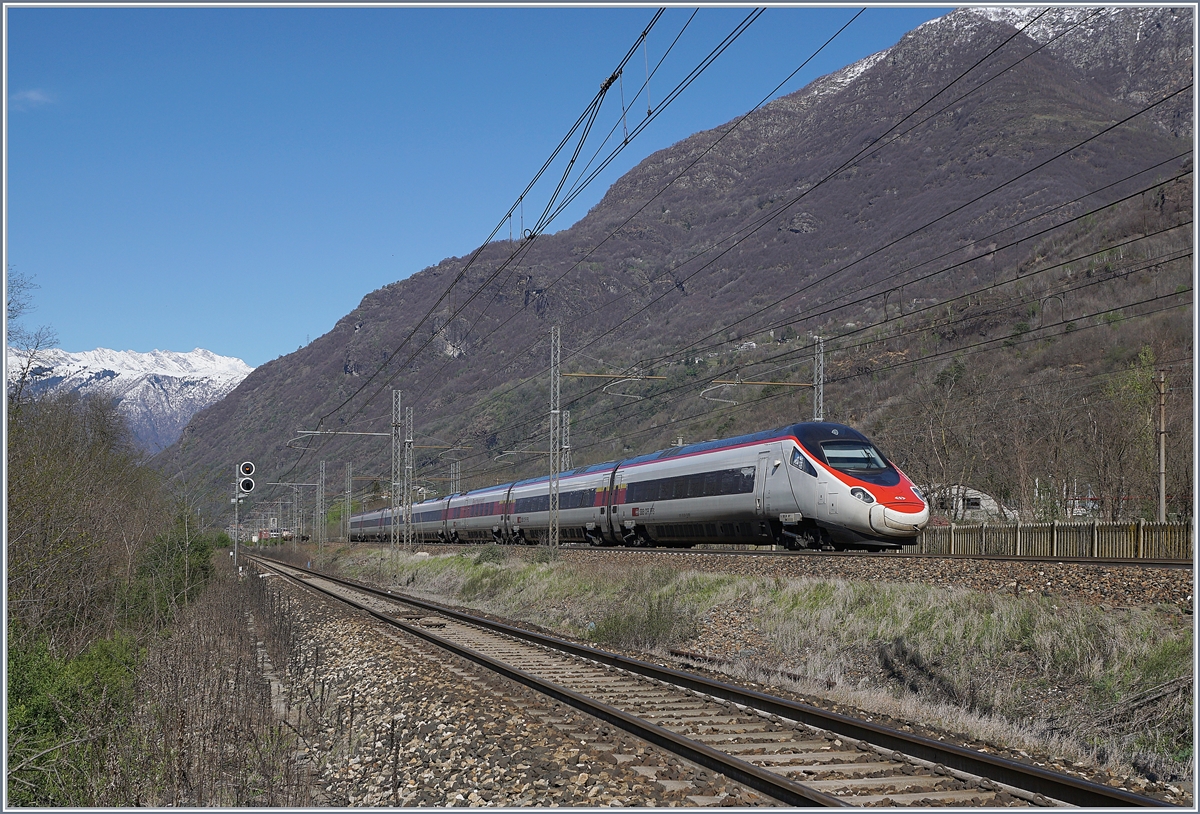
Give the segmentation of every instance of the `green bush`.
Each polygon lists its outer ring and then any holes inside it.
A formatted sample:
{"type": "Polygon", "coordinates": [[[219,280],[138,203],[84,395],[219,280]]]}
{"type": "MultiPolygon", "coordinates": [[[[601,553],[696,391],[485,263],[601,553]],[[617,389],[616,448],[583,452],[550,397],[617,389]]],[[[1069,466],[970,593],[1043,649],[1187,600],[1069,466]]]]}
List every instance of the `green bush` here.
{"type": "Polygon", "coordinates": [[[8,792],[11,805],[62,806],[83,806],[91,803],[87,782],[102,773],[100,740],[114,725],[127,718],[132,702],[137,649],[132,639],[122,635],[97,640],[75,658],[56,658],[46,639],[22,643],[10,633],[7,657],[8,681],[7,689],[9,761],[8,792]]]}
{"type": "Polygon", "coordinates": [[[188,528],[180,518],[168,532],[156,536],[140,557],[133,578],[125,588],[126,624],[155,627],[168,622],[177,609],[198,596],[213,574],[212,554],[215,548],[230,542],[225,534],[204,533],[199,534],[188,528]]]}
{"type": "Polygon", "coordinates": [[[600,644],[623,648],[649,650],[670,646],[694,636],[697,629],[694,613],[682,608],[676,597],[672,594],[652,597],[642,597],[640,603],[614,610],[605,615],[590,633],[593,640],[600,644]]]}
{"type": "Polygon", "coordinates": [[[474,559],[474,564],[479,565],[486,563],[502,563],[507,557],[507,553],[502,546],[494,544],[488,544],[478,553],[474,559]]]}

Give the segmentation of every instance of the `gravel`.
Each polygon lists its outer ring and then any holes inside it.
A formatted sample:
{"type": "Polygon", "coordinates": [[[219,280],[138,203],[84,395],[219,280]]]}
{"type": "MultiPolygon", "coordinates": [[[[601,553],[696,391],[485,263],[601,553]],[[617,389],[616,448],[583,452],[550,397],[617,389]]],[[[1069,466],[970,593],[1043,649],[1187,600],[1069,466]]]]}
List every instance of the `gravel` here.
{"type": "Polygon", "coordinates": [[[1165,604],[1191,614],[1193,607],[1193,571],[1186,568],[1124,566],[925,557],[813,555],[787,556],[737,556],[687,552],[588,551],[564,549],[559,554],[564,562],[594,561],[598,557],[612,569],[665,566],[681,570],[707,571],[761,577],[832,579],[851,581],[919,583],[1017,595],[1039,594],[1058,596],[1111,607],[1165,604]]]}
{"type": "Polygon", "coordinates": [[[715,773],[673,757],[602,722],[444,654],[399,632],[388,633],[367,617],[331,607],[293,589],[293,630],[297,631],[283,694],[311,699],[299,731],[308,732],[295,760],[309,768],[325,806],[728,806],[769,805],[773,802],[715,773]]]}
{"type": "MultiPolygon", "coordinates": [[[[319,679],[307,668],[302,682],[288,669],[293,696],[325,690],[323,709],[310,717],[321,722],[296,760],[310,767],[328,805],[517,806],[742,806],[772,804],[754,793],[698,766],[684,763],[597,720],[532,693],[505,679],[483,676],[476,669],[398,634],[381,634],[379,626],[361,616],[328,607],[305,594],[297,618],[294,663],[311,665],[318,648],[322,654],[319,679]]],[[[696,552],[611,552],[562,549],[558,556],[564,562],[601,562],[614,569],[657,566],[765,577],[917,582],[1015,594],[1049,594],[1110,607],[1146,605],[1192,613],[1192,571],[1185,569],[1143,568],[1077,564],[918,558],[817,556],[717,556],[696,552]]],[[[719,658],[757,661],[771,651],[748,602],[715,607],[687,649],[719,658]]],[[[1191,799],[1190,782],[1180,788],[1082,770],[1080,774],[1187,804],[1191,799]]],[[[1061,770],[1073,768],[1045,754],[1029,759],[1061,770]]],[[[810,696],[799,699],[838,710],[838,705],[810,696]]],[[[533,556],[534,549],[510,549],[510,555],[533,556]]],[[[876,719],[909,729],[910,721],[876,719]]],[[[935,737],[950,737],[949,733],[927,729],[935,737]]],[[[440,546],[421,549],[441,554],[440,546]]],[[[1011,751],[980,743],[999,752],[1011,751]]]]}

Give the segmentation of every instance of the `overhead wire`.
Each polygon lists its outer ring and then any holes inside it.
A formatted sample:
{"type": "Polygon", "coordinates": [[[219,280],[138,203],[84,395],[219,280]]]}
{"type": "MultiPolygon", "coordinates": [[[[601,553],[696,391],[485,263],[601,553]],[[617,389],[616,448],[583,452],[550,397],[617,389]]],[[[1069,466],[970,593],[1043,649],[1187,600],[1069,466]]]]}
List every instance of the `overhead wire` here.
{"type": "MultiPolygon", "coordinates": [[[[578,129],[590,120],[594,119],[600,103],[612,82],[602,83],[600,90],[574,124],[504,216],[481,245],[472,253],[458,274],[441,295],[413,327],[401,342],[363,383],[341,403],[321,416],[316,424],[318,430],[324,421],[347,405],[368,387],[373,380],[391,364],[420,328],[450,294],[456,284],[461,281],[506,222],[545,173],[578,129]]],[[[664,9],[660,8],[621,61],[613,75],[624,68],[641,43],[664,13],[664,9]]],[[[287,471],[292,472],[304,457],[303,452],[287,471]]],[[[472,296],[460,309],[466,307],[472,296]]]]}
{"type": "MultiPolygon", "coordinates": [[[[1045,9],[1032,19],[1024,26],[1017,30],[1002,42],[991,50],[949,83],[942,88],[936,93],[931,96],[924,102],[916,108],[896,122],[890,129],[874,140],[832,172],[828,174],[811,187],[803,192],[794,199],[782,207],[772,211],[773,212],[759,219],[758,225],[749,231],[744,237],[738,238],[726,249],[717,256],[687,276],[684,281],[693,277],[705,268],[709,267],[714,262],[740,244],[740,242],[750,235],[756,232],[772,220],[777,217],[793,205],[810,192],[816,187],[843,171],[861,158],[874,152],[873,147],[883,148],[879,144],[888,134],[896,130],[903,123],[918,113],[922,109],[955,84],[966,76],[977,67],[982,64],[993,55],[997,53],[1006,45],[1014,39],[1025,30],[1028,26],[1033,24],[1050,9],[1045,9]]],[[[931,119],[945,110],[951,105],[956,104],[968,95],[975,92],[988,83],[1009,70],[1018,65],[1026,59],[1038,52],[1055,40],[1072,30],[1086,20],[1081,20],[1073,24],[1057,34],[1046,42],[1041,44],[1029,53],[1007,66],[996,74],[988,78],[967,92],[947,103],[943,107],[915,125],[910,130],[903,133],[896,133],[896,139],[905,134],[915,127],[931,119]]],[[[713,244],[709,247],[695,254],[690,258],[675,265],[676,270],[692,260],[690,259],[695,259],[719,245],[727,240],[735,239],[731,236],[720,240],[713,244]]],[[[639,309],[632,314],[626,316],[618,325],[625,324],[635,316],[645,311],[651,305],[655,303],[666,295],[662,295],[652,299],[639,309]]],[[[656,198],[661,194],[661,189],[660,192],[654,196],[642,207],[623,223],[622,226],[629,222],[656,198]]],[[[734,126],[728,130],[712,145],[710,145],[709,150],[729,133],[749,115],[748,113],[737,121],[734,126]]],[[[616,300],[611,300],[592,309],[591,314],[599,312],[616,300]]],[[[652,366],[650,362],[644,360],[640,363],[635,363],[634,367],[640,367],[644,369],[652,366]]],[[[582,260],[578,262],[556,280],[553,282],[557,282],[582,262],[582,260]]],[[[855,19],[857,19],[858,14],[848,22],[833,36],[835,37],[843,30],[855,19]]],[[[707,149],[702,155],[698,157],[696,161],[692,162],[685,170],[690,169],[701,158],[708,153],[707,149]]],[[[1090,19],[1101,12],[1098,11],[1086,19],[1090,19]]],[[[594,343],[596,340],[591,342],[587,343],[582,347],[586,347],[594,343]]],[[[618,227],[612,234],[618,232],[621,227],[618,227]]],[[[799,67],[792,75],[799,71],[799,67]]],[[[678,176],[671,181],[677,180],[678,176]]],[[[760,102],[759,107],[764,103],[760,102]]],[[[660,355],[659,359],[664,358],[660,355]]],[[[822,49],[826,46],[823,44],[822,49]]],[[[700,341],[707,337],[703,337],[700,341]]],[[[832,36],[829,41],[832,41],[832,36]]]]}
{"type": "MultiPolygon", "coordinates": [[[[990,283],[930,306],[911,311],[903,316],[943,306],[997,287],[1014,283],[1068,264],[1077,262],[1105,252],[1117,249],[1191,225],[1192,221],[1188,220],[1116,243],[1059,262],[1053,265],[1022,273],[1018,270],[1017,275],[1010,279],[990,283]]],[[[766,330],[789,326],[796,323],[827,316],[855,305],[860,305],[886,292],[877,291],[848,302],[837,302],[816,310],[770,323],[758,330],[766,330]]],[[[902,285],[907,286],[926,282],[937,276],[966,266],[1003,249],[1015,246],[1029,238],[1022,238],[991,251],[968,258],[937,270],[902,285]]],[[[1032,235],[1048,234],[1054,230],[1094,215],[1110,206],[1106,205],[1032,235]]],[[[1167,183],[1172,183],[1192,173],[1188,171],[1173,178],[1128,196],[1117,203],[1123,202],[1167,183]]],[[[848,293],[856,293],[860,288],[848,293]]]]}
{"type": "MultiPolygon", "coordinates": [[[[585,345],[584,347],[586,347],[585,345]]],[[[689,347],[691,347],[690,345],[689,347]]],[[[952,84],[953,84],[953,83],[952,82],[952,84]]]]}
{"type": "MultiPolygon", "coordinates": [[[[917,284],[1020,245],[1068,225],[1075,223],[1143,195],[1150,191],[1179,181],[1192,174],[1193,170],[1187,169],[1170,178],[1160,181],[1035,232],[1027,233],[1011,239],[1009,243],[988,248],[980,253],[941,267],[922,276],[896,284],[895,279],[929,264],[961,253],[962,249],[956,248],[898,270],[887,280],[873,280],[839,293],[833,302],[823,302],[820,310],[779,319],[755,328],[760,331],[783,327],[832,313],[867,301],[888,291],[917,284]],[[872,288],[887,286],[855,300],[841,301],[846,297],[872,288]]],[[[973,243],[987,243],[1005,233],[1042,219],[1056,211],[1081,202],[1099,192],[1124,183],[1137,176],[1174,162],[1192,153],[1190,149],[1157,164],[1056,206],[1048,210],[1041,210],[1018,222],[986,235],[972,238],[973,243]]],[[[694,343],[670,354],[658,357],[664,359],[683,351],[700,352],[727,344],[723,341],[699,347],[694,343]]]]}
{"type": "MultiPolygon", "coordinates": [[[[1043,267],[1033,271],[1028,272],[1015,280],[1005,281],[1001,284],[1007,284],[1027,278],[1032,275],[1046,272],[1054,269],[1069,263],[1077,262],[1090,256],[1134,243],[1140,240],[1144,240],[1166,231],[1176,229],[1187,224],[1178,224],[1147,235],[1131,238],[1129,240],[1107,246],[1082,255],[1058,262],[1047,267],[1043,267]]],[[[1173,182],[1179,178],[1190,174],[1190,170],[1175,177],[1136,191],[1127,195],[1123,198],[1108,203],[1094,210],[1086,212],[1081,215],[1050,227],[1044,231],[1048,232],[1058,228],[1062,228],[1081,218],[1090,216],[1103,209],[1111,207],[1123,202],[1137,197],[1162,185],[1173,182]]],[[[947,302],[953,302],[964,297],[970,296],[974,296],[980,293],[996,287],[997,283],[990,283],[988,284],[971,290],[957,296],[951,300],[941,302],[934,306],[930,306],[929,309],[919,309],[922,311],[945,306],[947,302]]],[[[529,419],[515,423],[506,427],[498,428],[495,432],[503,432],[507,429],[510,429],[530,421],[540,421],[542,417],[540,416],[535,419],[529,419]]],[[[1078,197],[1074,201],[1079,201],[1091,196],[1100,190],[1094,190],[1078,197]]],[[[546,371],[543,370],[539,373],[522,380],[527,383],[546,371]]],[[[822,312],[818,312],[815,314],[811,314],[795,319],[812,318],[815,316],[820,316],[822,312]]],[[[601,388],[597,387],[577,399],[598,392],[601,388]]],[[[842,308],[854,303],[843,303],[830,309],[842,308]]],[[[931,275],[941,273],[948,269],[943,268],[931,273],[931,275]]],[[[1038,218],[1042,213],[1031,216],[1031,220],[1038,218]]],[[[866,326],[863,330],[868,330],[873,326],[866,326]]],[[[1140,172],[1128,177],[1135,177],[1140,172]]],[[[768,362],[770,360],[765,360],[759,364],[768,362]]],[[[1101,187],[1102,190],[1108,187],[1101,187]]],[[[970,258],[973,260],[979,258],[970,258]]],[[[956,264],[953,268],[960,264],[956,264]]]]}
{"type": "MultiPolygon", "coordinates": [[[[528,248],[532,243],[532,239],[537,237],[549,224],[557,213],[557,211],[547,219],[545,218],[539,220],[537,230],[530,230],[531,234],[528,235],[528,239],[516,253],[504,262],[496,269],[487,276],[484,281],[458,308],[451,318],[456,317],[467,309],[467,308],[503,270],[510,266],[522,249],[528,248]]],[[[735,30],[736,37],[732,34],[726,37],[718,47],[718,49],[723,50],[735,39],[742,34],[747,26],[745,19],[735,30]]],[[[432,337],[419,347],[410,353],[408,358],[403,364],[402,368],[407,365],[427,347],[432,343],[434,337],[432,337]]],[[[367,400],[368,405],[399,373],[399,372],[393,374],[385,381],[384,385],[373,393],[367,400]]],[[[676,98],[678,94],[673,94],[659,106],[659,112],[671,103],[676,98]]],[[[761,9],[748,15],[748,20],[753,21],[761,14],[761,9]]],[[[623,69],[625,63],[636,50],[636,45],[635,45],[622,63],[619,69],[623,69]]],[[[406,344],[416,332],[418,326],[417,325],[401,345],[406,344]]],[[[611,79],[602,86],[601,97],[611,84],[612,76],[611,79]]],[[[472,257],[472,259],[476,257],[485,249],[487,244],[485,242],[484,246],[481,246],[472,257]]],[[[706,58],[704,65],[704,69],[711,65],[712,59],[706,58]]],[[[693,70],[688,81],[693,81],[698,74],[693,70]]],[[[457,279],[461,279],[466,273],[465,267],[459,274],[457,279]]],[[[430,314],[439,305],[442,300],[440,299],[430,310],[430,314]]],[[[356,393],[361,392],[369,382],[366,382],[356,393]]],[[[347,399],[344,403],[334,410],[339,409],[351,400],[347,399]]],[[[393,353],[393,357],[399,351],[398,347],[397,352],[393,353]]],[[[590,122],[588,125],[588,131],[590,131],[590,122]]],[[[591,120],[594,121],[594,114],[591,120]]],[[[579,144],[582,145],[582,138],[579,144]]],[[[646,32],[642,32],[644,37],[646,32]]],[[[493,232],[493,236],[497,232],[493,232]]],[[[640,130],[635,131],[640,133],[640,130]]],[[[497,233],[500,227],[498,226],[497,233]]],[[[429,318],[427,313],[426,318],[429,318]]]]}
{"type": "MultiPolygon", "coordinates": [[[[1028,341],[1039,341],[1045,337],[1034,336],[1029,338],[1016,340],[1011,337],[996,337],[965,348],[951,348],[940,352],[934,356],[927,356],[907,361],[902,364],[914,364],[947,355],[969,355],[977,351],[973,348],[981,348],[985,350],[991,350],[991,345],[1000,342],[1011,345],[1022,344],[1028,341]]],[[[1070,320],[1063,319],[1060,324],[1066,333],[1072,332],[1073,328],[1068,326],[1074,325],[1077,321],[1088,319],[1100,315],[1113,313],[1159,299],[1166,299],[1174,296],[1178,296],[1180,292],[1175,292],[1139,302],[1122,304],[1117,306],[1090,314],[1074,317],[1070,320]]],[[[627,410],[621,410],[619,405],[602,411],[591,418],[595,419],[607,412],[621,412],[620,417],[616,418],[610,423],[594,428],[592,432],[600,432],[610,426],[619,426],[628,431],[630,419],[627,410]]],[[[691,383],[685,383],[663,393],[655,394],[654,399],[660,399],[671,392],[694,388],[699,385],[691,383]]],[[[644,409],[647,413],[660,411],[665,406],[657,401],[655,404],[644,409]]],[[[891,368],[872,368],[869,375],[875,375],[891,368]]],[[[1034,334],[1055,326],[1043,326],[1032,330],[1034,334]]],[[[854,377],[833,378],[828,381],[835,382],[854,377]]],[[[572,448],[579,449],[586,448],[585,445],[575,444],[572,448]]],[[[1184,255],[1174,259],[1185,259],[1190,256],[1190,251],[1184,255]]],[[[1135,314],[1127,318],[1134,319],[1139,318],[1142,314],[1135,314]]],[[[1180,306],[1172,305],[1157,311],[1161,311],[1180,306]]],[[[1090,325],[1078,329],[1081,330],[1099,325],[1090,325]]],[[[680,397],[686,397],[685,393],[680,393],[680,397]]],[[[659,428],[666,425],[658,424],[659,428]]],[[[654,431],[651,427],[647,432],[654,431]]],[[[709,411],[710,416],[714,411],[709,411]]]]}
{"type": "MultiPolygon", "coordinates": [[[[702,63],[691,71],[668,95],[653,114],[654,118],[665,109],[689,85],[753,22],[761,15],[761,10],[757,10],[749,15],[719,44],[709,54],[702,63]]],[[[742,121],[754,111],[752,110],[738,119],[736,123],[696,158],[693,162],[683,169],[654,196],[628,218],[625,222],[609,232],[607,236],[591,249],[573,265],[548,284],[547,288],[551,287],[577,268],[601,246],[618,233],[620,229],[654,200],[681,175],[693,166],[742,121]]],[[[830,43],[839,34],[863,12],[861,10],[815,51],[765,98],[753,109],[756,110],[830,43]]],[[[485,341],[497,331],[516,317],[519,312],[515,312],[489,332],[481,341],[485,341]]],[[[535,339],[521,354],[527,353],[538,343],[535,339]]],[[[634,130],[633,138],[644,129],[644,123],[634,130]]],[[[615,153],[606,160],[610,162],[615,157],[615,153]]],[[[655,73],[662,62],[661,58],[655,69],[655,73]]],[[[595,178],[594,172],[588,182],[595,178]]],[[[486,306],[479,316],[487,310],[486,306]]],[[[461,314],[461,308],[455,315],[461,314]]],[[[496,301],[494,294],[492,302],[496,301]]],[[[427,387],[421,392],[427,392],[427,387]]]]}
{"type": "MultiPolygon", "coordinates": [[[[987,256],[996,254],[1011,246],[1050,232],[1142,195],[1156,188],[1176,181],[1190,174],[1192,170],[1187,170],[1173,177],[1128,194],[1122,198],[1111,201],[1067,220],[1054,224],[1039,232],[1025,235],[1009,244],[992,248],[979,255],[939,269],[921,278],[906,282],[905,285],[913,284],[940,274],[987,256]]],[[[988,241],[1003,233],[1040,219],[1058,210],[1080,202],[1105,190],[1126,182],[1138,176],[1159,168],[1189,154],[1189,150],[1171,158],[1129,175],[1124,178],[1083,194],[1073,199],[1046,210],[1040,210],[1024,220],[996,231],[989,235],[975,238],[974,242],[979,243],[988,241]]],[[[796,322],[819,317],[864,301],[860,300],[833,304],[821,311],[811,311],[805,314],[772,323],[760,329],[786,326],[796,322]]],[[[499,395],[510,392],[546,372],[544,368],[519,382],[499,395]]],[[[955,250],[910,266],[909,271],[956,253],[955,250]]],[[[866,285],[841,294],[842,296],[859,291],[866,285]]],[[[568,359],[577,353],[583,353],[582,349],[568,353],[568,359]]],[[[694,352],[703,352],[705,347],[697,348],[693,345],[694,352]]],[[[1108,248],[1115,248],[1122,244],[1116,244],[1108,248]]],[[[896,274],[903,274],[907,270],[901,270],[896,274]]],[[[968,293],[973,294],[980,290],[976,290],[968,293]]],[[[487,403],[490,399],[485,399],[483,403],[487,403]]],[[[716,344],[721,347],[723,342],[716,344]]],[[[1141,238],[1135,238],[1128,242],[1141,238]]]]}
{"type": "MultiPolygon", "coordinates": [[[[689,163],[681,169],[651,197],[623,221],[608,232],[606,236],[556,278],[547,284],[546,289],[553,287],[585,262],[601,247],[610,240],[660,196],[704,158],[722,141],[733,132],[749,117],[775,95],[778,91],[827,47],[861,15],[865,9],[861,9],[828,38],[783,80],[779,83],[749,111],[738,118],[731,126],[727,128],[689,163]]],[[[484,342],[518,316],[520,312],[515,312],[502,321],[479,341],[484,342]]],[[[536,341],[525,349],[525,353],[536,345],[536,341]]]]}
{"type": "MultiPolygon", "coordinates": [[[[626,425],[629,420],[628,413],[628,405],[620,404],[602,411],[597,415],[591,417],[596,418],[608,412],[622,412],[622,417],[616,421],[626,425]]],[[[694,389],[703,385],[710,377],[706,377],[705,382],[685,383],[666,391],[654,394],[653,398],[660,398],[665,395],[669,395],[673,391],[690,388],[694,389]]],[[[1191,256],[1191,252],[1189,251],[1166,260],[1156,259],[1155,263],[1170,262],[1185,259],[1191,256]]],[[[1011,337],[997,337],[980,344],[993,344],[996,342],[1003,342],[1014,343],[1011,337]]],[[[863,344],[873,344],[895,338],[897,337],[881,337],[868,340],[863,344]]],[[[871,329],[874,326],[866,326],[844,335],[850,335],[871,329]]],[[[1139,303],[1120,305],[1115,309],[1109,309],[1103,313],[1122,308],[1131,307],[1139,303]]],[[[1109,280],[1098,280],[1085,283],[1087,285],[1100,284],[1109,280]]],[[[769,358],[764,360],[760,360],[756,365],[767,364],[773,360],[769,358]]],[[[1072,320],[1080,320],[1089,318],[1090,314],[1077,317],[1073,317],[1072,320]]],[[[657,411],[662,409],[661,405],[656,403],[652,408],[645,408],[657,411]]],[[[923,331],[928,330],[929,326],[920,326],[916,331],[923,331]]],[[[725,373],[717,375],[728,375],[734,369],[727,369],[725,373]]],[[[957,352],[953,349],[946,351],[946,353],[952,353],[957,352]]],[[[974,319],[979,316],[972,313],[971,318],[974,319]]],[[[1058,267],[1063,264],[1056,264],[1050,268],[1058,267]]],[[[1187,224],[1182,224],[1172,228],[1178,228],[1187,224]]],[[[939,306],[931,306],[931,308],[938,307],[946,303],[940,303],[939,306]]],[[[782,357],[776,357],[774,361],[779,361],[782,357]]],[[[1173,296],[1173,294],[1161,295],[1167,297],[1173,296]]],[[[1045,328],[1038,328],[1033,331],[1043,330],[1045,328]]],[[[877,368],[872,373],[880,372],[877,368]]],[[[576,401],[572,401],[567,404],[574,404],[576,401]]],[[[979,292],[970,292],[970,294],[976,294],[979,292]]],[[[1101,251],[1106,251],[1110,249],[1102,249],[1101,251]]],[[[1069,321],[1064,319],[1064,323],[1069,321]]],[[[574,446],[578,449],[578,444],[574,446]]]]}
{"type": "MultiPolygon", "coordinates": [[[[760,407],[763,403],[787,397],[788,393],[777,392],[750,398],[735,405],[722,406],[668,420],[653,427],[623,431],[620,437],[625,442],[641,436],[662,432],[664,428],[692,423],[698,421],[716,418],[729,414],[760,407]]],[[[1035,383],[1032,387],[1046,387],[1061,383],[1070,384],[1078,380],[1119,375],[1128,372],[1123,370],[1116,370],[1085,374],[1058,382],[1053,381],[1035,383]]],[[[489,467],[485,464],[469,470],[463,476],[483,479],[506,470],[501,467],[489,467]]],[[[608,437],[572,445],[573,451],[581,451],[612,443],[615,439],[608,437]]],[[[1194,359],[1190,356],[1161,361],[1155,365],[1168,368],[1183,364],[1191,364],[1194,359]]],[[[1018,416],[1015,418],[1024,418],[1030,416],[1018,416]]],[[[1008,390],[995,392],[1012,392],[1008,390]]],[[[616,422],[609,426],[617,426],[616,422]]]]}
{"type": "MultiPolygon", "coordinates": [[[[785,212],[814,190],[855,164],[859,160],[870,155],[938,115],[945,110],[1022,62],[1065,33],[1061,32],[1049,41],[1040,45],[1031,52],[944,106],[902,133],[896,133],[894,138],[886,144],[879,144],[887,136],[1014,39],[1050,9],[1045,9],[1020,28],[921,104],[897,121],[886,131],[840,165],[786,203],[773,209],[726,237],[718,240],[674,266],[675,270],[717,248],[727,241],[732,241],[725,249],[684,278],[684,282],[710,266],[785,212]]],[[[652,299],[632,314],[628,315],[620,324],[626,323],[662,298],[665,294],[652,299]]],[[[592,309],[592,313],[598,312],[616,300],[611,300],[592,309]]],[[[1072,30],[1081,22],[1077,22],[1065,30],[1072,30]]]]}
{"type": "MultiPolygon", "coordinates": [[[[1062,328],[1056,333],[1025,337],[1014,340],[1010,337],[998,337],[984,340],[962,348],[949,349],[860,373],[852,373],[829,379],[827,384],[852,380],[859,377],[897,370],[948,356],[959,358],[993,350],[992,346],[999,342],[1010,342],[1015,345],[1037,342],[1095,328],[1108,327],[1106,323],[1097,319],[1109,314],[1115,314],[1127,308],[1166,300],[1184,293],[1192,293],[1190,289],[1185,292],[1165,294],[1083,315],[1077,320],[1094,319],[1091,324],[1069,328],[1065,325],[1051,327],[1062,328]]],[[[622,428],[622,440],[653,433],[661,432],[663,428],[750,408],[768,400],[785,397],[791,394],[781,392],[749,399],[736,405],[721,407],[662,422],[653,427],[630,430],[627,418],[621,417],[595,429],[596,433],[608,428],[622,428]]],[[[1125,320],[1135,320],[1191,304],[1191,302],[1164,305],[1148,312],[1122,316],[1125,320]]],[[[575,452],[610,442],[614,439],[601,439],[591,442],[573,443],[572,448],[575,452]]],[[[1114,375],[1122,371],[1109,371],[1098,375],[1114,375]]],[[[655,411],[663,409],[660,404],[655,411]]]]}
{"type": "MultiPolygon", "coordinates": [[[[970,200],[949,210],[916,228],[839,267],[833,271],[758,309],[753,313],[724,325],[695,341],[703,341],[735,327],[755,315],[780,306],[792,298],[839,274],[921,232],[1029,175],[1136,118],[1192,88],[1194,83],[1189,83],[1151,104],[1044,160],[970,200]]],[[[647,308],[649,304],[626,318],[625,322],[647,308]]],[[[706,268],[719,257],[701,267],[706,268]]]]}

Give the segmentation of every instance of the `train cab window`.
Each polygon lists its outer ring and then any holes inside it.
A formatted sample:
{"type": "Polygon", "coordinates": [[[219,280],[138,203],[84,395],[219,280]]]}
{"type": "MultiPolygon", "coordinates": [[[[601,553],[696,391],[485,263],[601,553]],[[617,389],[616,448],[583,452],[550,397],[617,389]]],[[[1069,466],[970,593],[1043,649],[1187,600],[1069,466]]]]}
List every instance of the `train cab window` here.
{"type": "Polygon", "coordinates": [[[880,453],[872,444],[853,440],[844,441],[824,441],[821,445],[827,461],[832,467],[847,474],[868,473],[877,473],[887,470],[889,466],[880,453]]]}
{"type": "Polygon", "coordinates": [[[791,459],[791,465],[798,469],[805,472],[811,476],[816,477],[817,473],[810,461],[800,452],[799,448],[794,448],[791,459]]]}

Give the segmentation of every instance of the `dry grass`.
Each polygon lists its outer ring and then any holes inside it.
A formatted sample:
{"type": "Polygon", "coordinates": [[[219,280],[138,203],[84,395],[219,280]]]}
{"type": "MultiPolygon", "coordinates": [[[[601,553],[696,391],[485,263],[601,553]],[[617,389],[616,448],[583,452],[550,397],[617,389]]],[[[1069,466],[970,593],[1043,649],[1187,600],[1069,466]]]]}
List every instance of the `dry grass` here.
{"type": "MultiPolygon", "coordinates": [[[[753,639],[753,661],[742,660],[734,673],[876,712],[945,729],[1017,749],[1046,751],[1123,774],[1136,772],[1152,779],[1185,779],[1192,774],[1191,624],[1168,611],[1151,608],[1110,610],[1046,597],[1018,597],[923,585],[756,579],[654,568],[618,572],[600,567],[510,558],[446,555],[422,558],[402,556],[391,566],[394,582],[408,591],[513,618],[614,647],[663,652],[697,636],[700,642],[717,635],[714,621],[733,606],[752,612],[753,627],[731,633],[747,649],[753,639]],[[770,668],[792,670],[804,679],[783,680],[770,668]]],[[[345,571],[371,577],[379,562],[347,549],[339,564],[345,571]]]]}
{"type": "Polygon", "coordinates": [[[276,604],[277,600],[255,576],[238,582],[228,562],[217,555],[218,574],[201,598],[184,609],[169,635],[151,643],[138,666],[134,683],[137,701],[134,715],[104,738],[103,766],[91,798],[99,806],[269,806],[300,807],[313,804],[315,791],[307,774],[292,759],[298,743],[293,730],[282,722],[272,702],[272,687],[264,675],[269,660],[267,649],[280,653],[279,641],[290,633],[277,623],[286,616],[276,604]]]}

